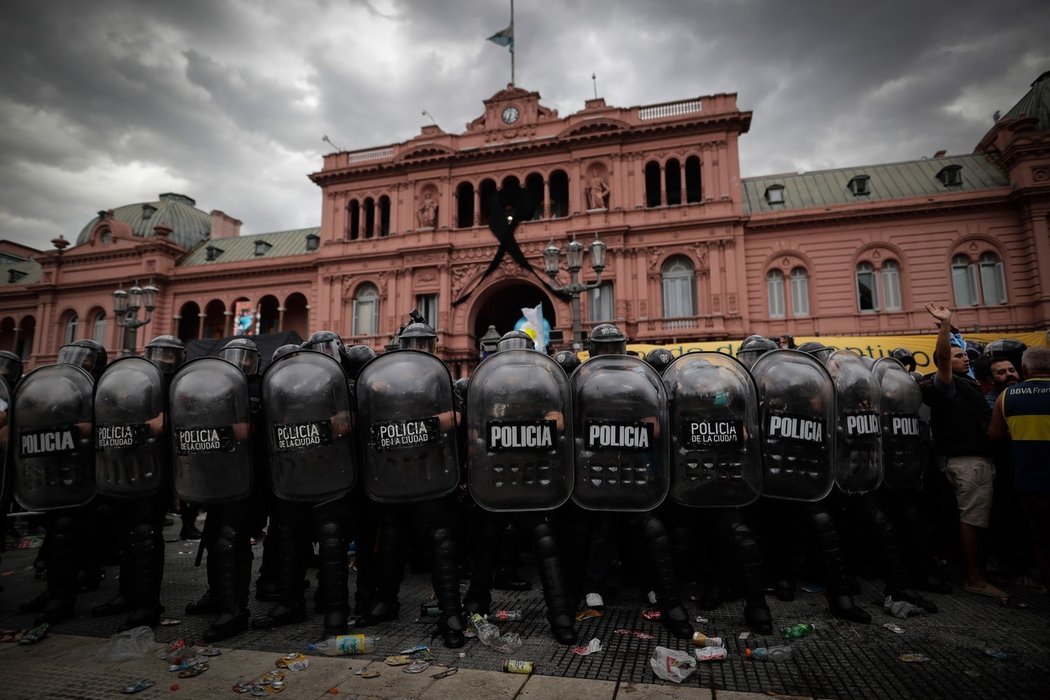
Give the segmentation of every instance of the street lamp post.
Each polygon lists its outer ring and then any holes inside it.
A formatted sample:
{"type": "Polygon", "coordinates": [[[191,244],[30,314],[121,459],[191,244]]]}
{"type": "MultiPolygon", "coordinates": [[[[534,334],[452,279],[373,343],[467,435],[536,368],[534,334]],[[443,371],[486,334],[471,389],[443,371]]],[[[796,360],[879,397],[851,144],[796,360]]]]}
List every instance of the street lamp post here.
{"type": "Polygon", "coordinates": [[[126,291],[120,287],[112,293],[114,314],[117,325],[122,328],[122,355],[134,355],[137,346],[136,337],[138,328],[149,323],[152,319],[152,314],[156,307],[156,299],[159,289],[151,284],[141,288],[136,284],[126,291]],[[140,308],[145,309],[145,317],[140,319],[138,313],[140,308]]]}
{"type": "MultiPolygon", "coordinates": [[[[604,261],[607,245],[596,237],[590,244],[590,263],[597,276],[595,281],[589,284],[581,281],[580,272],[583,266],[584,245],[576,240],[574,236],[567,246],[566,260],[570,278],[568,283],[560,286],[552,286],[553,291],[568,293],[571,297],[572,334],[573,350],[578,351],[582,349],[583,334],[580,313],[580,294],[585,291],[596,288],[601,284],[601,277],[605,266],[604,261]]],[[[559,271],[561,250],[552,242],[544,249],[543,254],[546,272],[554,282],[559,271]]]]}

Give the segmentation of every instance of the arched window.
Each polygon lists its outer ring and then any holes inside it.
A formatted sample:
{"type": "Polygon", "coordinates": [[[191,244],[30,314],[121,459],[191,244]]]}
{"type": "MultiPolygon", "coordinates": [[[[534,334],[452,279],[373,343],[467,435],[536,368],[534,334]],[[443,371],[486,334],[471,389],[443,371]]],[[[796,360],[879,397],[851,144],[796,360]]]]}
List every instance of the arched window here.
{"type": "Polygon", "coordinates": [[[858,307],[861,312],[874,312],[879,310],[879,302],[875,268],[871,263],[865,261],[857,265],[856,272],[856,278],[858,307]]]}
{"type": "Polygon", "coordinates": [[[951,266],[952,281],[954,290],[955,306],[959,307],[976,306],[979,302],[977,284],[976,267],[966,255],[958,255],[953,258],[951,266]]]}
{"type": "Polygon", "coordinates": [[[686,161],[685,171],[686,197],[687,203],[697,203],[701,201],[701,166],[699,156],[690,156],[686,161]]]}
{"type": "Polygon", "coordinates": [[[678,159],[669,159],[665,165],[666,198],[668,205],[680,205],[682,197],[681,167],[678,159]]]}
{"type": "Polygon", "coordinates": [[[1007,304],[1007,297],[1003,264],[996,254],[986,252],[980,256],[979,261],[981,288],[985,304],[1007,304]]]}
{"type": "Polygon", "coordinates": [[[610,281],[602,281],[600,285],[596,288],[588,290],[588,321],[595,322],[610,321],[615,318],[615,301],[613,291],[613,283],[610,281]]]}
{"type": "Polygon", "coordinates": [[[900,311],[902,307],[900,284],[900,265],[894,260],[885,260],[882,265],[881,272],[883,306],[886,311],[900,311]]]}
{"type": "Polygon", "coordinates": [[[526,183],[525,187],[535,204],[535,212],[532,220],[538,220],[544,218],[545,201],[544,200],[544,181],[543,176],[539,173],[530,173],[526,178],[526,183]]]}
{"type": "Polygon", "coordinates": [[[359,236],[360,226],[360,206],[357,199],[352,199],[348,206],[349,213],[348,236],[350,240],[357,240],[359,236]]]}
{"type": "Polygon", "coordinates": [[[94,315],[92,321],[92,339],[105,346],[106,318],[106,314],[104,310],[99,310],[94,315]]]}
{"type": "Polygon", "coordinates": [[[559,218],[569,216],[569,179],[567,174],[562,170],[556,170],[550,173],[549,179],[551,218],[559,218]]]}
{"type": "Polygon", "coordinates": [[[352,336],[373,336],[378,335],[379,305],[379,295],[375,286],[371,284],[363,284],[358,289],[353,301],[352,324],[352,336]]]}
{"type": "Polygon", "coordinates": [[[384,195],[379,198],[379,233],[380,237],[385,237],[389,235],[390,231],[390,200],[388,196],[384,195]]]}
{"type": "Polygon", "coordinates": [[[364,238],[373,238],[375,231],[375,201],[370,197],[364,200],[364,238]]]}
{"type": "Polygon", "coordinates": [[[661,169],[659,163],[651,161],[646,164],[644,173],[645,185],[645,198],[647,207],[657,207],[661,205],[661,169]]]}
{"type": "Polygon", "coordinates": [[[695,277],[692,263],[686,256],[675,256],[668,259],[663,266],[661,273],[663,297],[664,318],[696,316],[695,293],[695,277]]]}
{"type": "Polygon", "coordinates": [[[796,267],[791,272],[792,308],[792,315],[795,317],[802,317],[809,316],[810,312],[808,285],[808,273],[803,267],[796,267]]]}
{"type": "Polygon", "coordinates": [[[770,318],[785,318],[785,307],[784,276],[780,270],[774,269],[768,272],[766,276],[767,294],[767,300],[770,318]]]}
{"type": "Polygon", "coordinates": [[[457,228],[468,228],[474,226],[475,191],[472,183],[468,182],[461,182],[456,189],[456,222],[457,228]]]}
{"type": "Polygon", "coordinates": [[[74,312],[70,311],[66,318],[63,329],[62,344],[69,344],[77,339],[77,335],[78,315],[74,312]]]}

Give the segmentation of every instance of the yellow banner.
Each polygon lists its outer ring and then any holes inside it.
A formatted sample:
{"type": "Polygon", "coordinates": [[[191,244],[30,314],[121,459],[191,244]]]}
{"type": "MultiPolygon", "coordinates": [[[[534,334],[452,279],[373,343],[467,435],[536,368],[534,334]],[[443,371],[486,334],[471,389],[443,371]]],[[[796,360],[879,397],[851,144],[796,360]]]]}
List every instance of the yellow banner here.
{"type": "MultiPolygon", "coordinates": [[[[920,372],[933,370],[932,356],[937,336],[933,334],[916,335],[870,336],[844,336],[796,337],[794,342],[798,345],[812,340],[841,349],[850,350],[876,359],[888,356],[891,350],[902,347],[908,349],[916,359],[917,368],[920,372]]],[[[743,339],[665,345],[629,344],[628,350],[636,352],[641,356],[656,347],[665,347],[676,356],[690,352],[707,351],[723,352],[734,356],[743,339]]],[[[1050,347],[1050,331],[1008,334],[996,333],[963,333],[963,339],[984,342],[1006,338],[1018,340],[1029,346],[1050,347]]]]}

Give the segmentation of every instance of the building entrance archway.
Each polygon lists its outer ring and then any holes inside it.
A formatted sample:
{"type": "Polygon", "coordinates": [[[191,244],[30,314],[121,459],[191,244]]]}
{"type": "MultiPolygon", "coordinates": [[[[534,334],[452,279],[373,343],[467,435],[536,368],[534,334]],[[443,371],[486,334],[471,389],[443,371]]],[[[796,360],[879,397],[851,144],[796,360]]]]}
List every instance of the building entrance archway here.
{"type": "Polygon", "coordinates": [[[542,303],[543,315],[552,329],[557,327],[557,320],[555,308],[549,296],[539,287],[532,283],[520,280],[513,280],[506,283],[495,285],[481,292],[474,303],[473,344],[477,348],[481,338],[492,324],[501,335],[511,330],[522,316],[522,308],[532,308],[542,303]]]}

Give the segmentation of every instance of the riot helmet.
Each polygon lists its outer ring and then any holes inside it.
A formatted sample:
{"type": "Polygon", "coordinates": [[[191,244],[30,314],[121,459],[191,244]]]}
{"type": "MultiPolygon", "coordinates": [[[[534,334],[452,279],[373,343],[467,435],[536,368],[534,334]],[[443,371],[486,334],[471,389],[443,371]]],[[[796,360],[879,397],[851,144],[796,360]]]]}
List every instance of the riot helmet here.
{"type": "Polygon", "coordinates": [[[96,341],[87,339],[81,339],[60,348],[57,360],[58,364],[68,364],[80,367],[89,372],[97,382],[108,363],[108,354],[104,347],[96,341]]]}
{"type": "Polygon", "coordinates": [[[399,336],[399,344],[401,349],[414,349],[434,354],[436,350],[437,334],[433,327],[424,322],[413,322],[406,326],[399,336]]]}
{"type": "Polygon", "coordinates": [[[497,343],[497,352],[508,350],[525,349],[530,350],[535,349],[535,344],[532,338],[526,332],[519,330],[513,330],[504,334],[497,343]]]}
{"type": "Polygon", "coordinates": [[[810,354],[823,364],[827,362],[828,357],[837,349],[832,346],[826,346],[818,341],[808,341],[798,346],[797,350],[810,354]]]}
{"type": "Polygon", "coordinates": [[[553,359],[561,366],[567,375],[571,375],[574,370],[581,365],[579,358],[573,350],[560,350],[553,355],[553,359]]]}
{"type": "Polygon", "coordinates": [[[376,352],[368,345],[359,344],[351,346],[344,346],[342,363],[346,374],[350,379],[355,379],[365,364],[377,356],[376,352]]]}
{"type": "Polygon", "coordinates": [[[644,360],[659,373],[663,374],[664,370],[673,362],[675,358],[673,353],[665,348],[655,348],[644,355],[644,360]]]}
{"type": "Polygon", "coordinates": [[[288,355],[299,350],[300,346],[293,343],[287,343],[289,344],[284,344],[276,348],[273,352],[271,358],[271,364],[288,355]]]}
{"type": "Polygon", "coordinates": [[[328,355],[337,361],[341,361],[342,355],[343,343],[341,337],[335,332],[328,330],[323,330],[313,333],[302,345],[303,349],[315,351],[328,355]]]}
{"type": "Polygon", "coordinates": [[[591,357],[609,354],[626,355],[626,337],[616,325],[606,323],[595,326],[591,331],[588,338],[588,347],[591,357]]]}
{"type": "Polygon", "coordinates": [[[905,348],[899,347],[890,351],[889,356],[897,360],[909,373],[915,371],[917,364],[913,354],[905,348]]]}
{"type": "Polygon", "coordinates": [[[991,342],[986,345],[984,349],[984,354],[993,358],[993,360],[1000,360],[1005,359],[1011,361],[1015,369],[1023,378],[1022,360],[1022,356],[1027,347],[1025,343],[1015,339],[1003,338],[991,342]]]}
{"type": "Polygon", "coordinates": [[[155,337],[146,344],[144,351],[144,357],[158,366],[165,375],[173,374],[185,359],[185,346],[182,340],[172,335],[161,335],[155,337]]]}
{"type": "Polygon", "coordinates": [[[246,338],[235,338],[226,344],[219,353],[219,357],[237,366],[248,377],[258,375],[260,364],[260,355],[256,343],[246,338]]]}
{"type": "Polygon", "coordinates": [[[749,335],[741,344],[736,354],[737,359],[749,369],[753,366],[756,360],[763,354],[769,351],[778,349],[778,345],[775,341],[760,335],[749,335]]]}
{"type": "Polygon", "coordinates": [[[15,353],[8,351],[0,351],[0,375],[7,383],[9,387],[14,388],[22,376],[23,366],[21,358],[15,353]]]}

